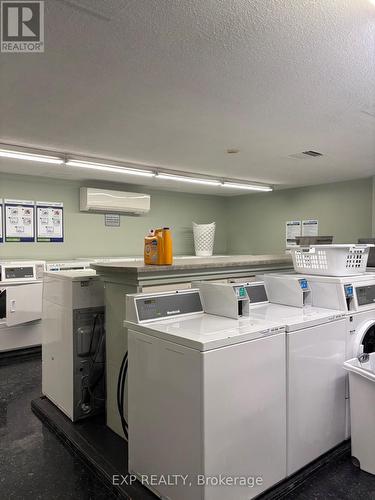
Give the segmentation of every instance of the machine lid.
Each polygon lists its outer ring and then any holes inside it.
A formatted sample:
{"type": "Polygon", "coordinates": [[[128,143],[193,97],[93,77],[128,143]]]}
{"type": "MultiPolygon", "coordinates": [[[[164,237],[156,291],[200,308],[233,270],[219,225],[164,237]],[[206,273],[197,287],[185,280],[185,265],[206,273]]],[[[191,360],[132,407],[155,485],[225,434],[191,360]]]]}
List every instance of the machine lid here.
{"type": "Polygon", "coordinates": [[[244,318],[239,320],[221,317],[205,313],[201,313],[174,319],[158,321],[146,325],[125,321],[124,326],[129,329],[194,349],[201,351],[207,351],[248,341],[251,341],[276,334],[285,332],[284,326],[271,321],[267,321],[257,318],[244,318]]]}
{"type": "Polygon", "coordinates": [[[89,269],[66,270],[45,272],[43,276],[49,276],[55,279],[69,279],[73,281],[81,281],[82,279],[89,278],[91,279],[96,277],[99,279],[95,270],[88,268],[89,269]]]}
{"type": "Polygon", "coordinates": [[[270,303],[251,307],[250,314],[253,317],[276,322],[285,326],[287,332],[292,332],[334,321],[345,318],[345,313],[340,311],[310,306],[306,306],[301,308],[270,303]]]}
{"type": "Polygon", "coordinates": [[[314,282],[319,281],[323,282],[343,284],[352,283],[353,285],[358,282],[359,283],[368,281],[370,283],[375,281],[375,272],[370,272],[365,273],[346,276],[330,276],[316,275],[298,274],[294,274],[299,278],[306,278],[310,282],[314,282]]]}

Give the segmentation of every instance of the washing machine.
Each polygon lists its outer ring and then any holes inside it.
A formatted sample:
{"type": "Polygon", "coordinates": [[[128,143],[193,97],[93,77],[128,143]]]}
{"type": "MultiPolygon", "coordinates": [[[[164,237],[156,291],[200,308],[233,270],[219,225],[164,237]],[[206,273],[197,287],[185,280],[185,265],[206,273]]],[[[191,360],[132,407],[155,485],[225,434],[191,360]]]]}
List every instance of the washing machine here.
{"type": "Polygon", "coordinates": [[[217,283],[210,291],[194,289],[150,294],[127,295],[127,320],[124,325],[128,330],[128,397],[129,471],[137,476],[143,484],[161,498],[172,500],[194,500],[201,498],[208,500],[249,500],[286,477],[286,391],[285,328],[274,322],[248,316],[248,295],[243,287],[217,283]],[[205,306],[210,307],[211,313],[204,312],[205,306]]]}
{"type": "Polygon", "coordinates": [[[267,290],[264,282],[251,282],[244,285],[250,299],[250,317],[277,322],[286,326],[287,406],[287,475],[292,474],[345,440],[345,372],[343,368],[345,357],[345,316],[343,312],[311,306],[311,291],[307,279],[287,278],[283,281],[267,280],[267,290]],[[276,300],[279,292],[284,301],[295,305],[289,306],[269,302],[267,292],[276,300]]]}
{"type": "Polygon", "coordinates": [[[45,261],[29,260],[31,261],[15,260],[5,260],[0,262],[0,352],[21,349],[36,346],[41,344],[42,295],[43,290],[43,276],[45,265],[45,261]]]}

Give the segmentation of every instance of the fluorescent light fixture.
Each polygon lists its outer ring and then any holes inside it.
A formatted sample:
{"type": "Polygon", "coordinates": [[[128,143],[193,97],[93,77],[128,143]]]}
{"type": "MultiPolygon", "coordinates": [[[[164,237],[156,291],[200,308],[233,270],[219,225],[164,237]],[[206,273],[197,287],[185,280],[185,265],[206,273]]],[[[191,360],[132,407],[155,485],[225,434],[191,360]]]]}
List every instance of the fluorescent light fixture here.
{"type": "Polygon", "coordinates": [[[259,191],[268,192],[273,191],[273,188],[269,186],[255,185],[254,185],[243,183],[230,182],[224,181],[223,183],[223,187],[238,189],[248,190],[259,191]]]}
{"type": "Polygon", "coordinates": [[[26,160],[45,163],[58,164],[63,164],[65,161],[61,158],[52,156],[37,154],[27,153],[19,151],[10,150],[4,149],[0,149],[0,157],[16,159],[26,160]]]}
{"type": "Polygon", "coordinates": [[[151,171],[133,168],[129,168],[125,167],[99,163],[93,163],[84,161],[76,160],[68,160],[66,163],[67,166],[83,168],[110,172],[131,175],[148,177],[152,177],[156,174],[151,171]]]}
{"type": "Polygon", "coordinates": [[[198,178],[192,177],[182,176],[164,173],[158,173],[157,178],[165,180],[169,180],[173,181],[189,183],[206,185],[215,186],[220,186],[221,184],[219,180],[209,179],[198,178]]]}

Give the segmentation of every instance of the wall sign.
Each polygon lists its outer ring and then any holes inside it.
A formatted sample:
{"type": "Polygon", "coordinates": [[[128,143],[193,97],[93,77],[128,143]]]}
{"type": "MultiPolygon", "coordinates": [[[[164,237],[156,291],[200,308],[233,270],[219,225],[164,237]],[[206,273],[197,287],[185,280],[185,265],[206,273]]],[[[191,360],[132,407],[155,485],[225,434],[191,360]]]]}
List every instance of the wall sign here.
{"type": "Polygon", "coordinates": [[[28,200],[22,200],[4,199],[5,225],[5,242],[35,242],[34,220],[35,202],[28,200]]]}
{"type": "Polygon", "coordinates": [[[3,201],[4,200],[0,199],[0,243],[4,242],[3,241],[3,201]]]}
{"type": "Polygon", "coordinates": [[[120,215],[118,214],[105,214],[105,226],[112,227],[120,227],[120,215]]]}
{"type": "Polygon", "coordinates": [[[293,247],[297,245],[296,241],[296,237],[301,236],[301,221],[299,220],[296,220],[292,221],[287,221],[286,224],[286,247],[288,248],[293,247]]]}
{"type": "Polygon", "coordinates": [[[319,224],[317,219],[311,219],[307,220],[303,220],[302,223],[302,236],[318,236],[318,228],[319,224]]]}
{"type": "Polygon", "coordinates": [[[49,242],[56,243],[64,241],[64,232],[63,209],[63,202],[48,202],[36,201],[36,208],[37,230],[37,242],[49,242]]]}

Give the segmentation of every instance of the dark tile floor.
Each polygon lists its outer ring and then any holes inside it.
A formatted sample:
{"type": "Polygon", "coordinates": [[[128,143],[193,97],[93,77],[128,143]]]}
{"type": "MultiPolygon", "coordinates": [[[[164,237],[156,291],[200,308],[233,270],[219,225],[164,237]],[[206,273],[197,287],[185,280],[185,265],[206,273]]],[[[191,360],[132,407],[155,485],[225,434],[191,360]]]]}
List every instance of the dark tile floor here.
{"type": "Polygon", "coordinates": [[[30,404],[31,400],[39,396],[41,391],[41,361],[37,359],[0,367],[0,500],[16,499],[61,500],[69,499],[80,500],[109,499],[113,498],[109,492],[101,483],[92,472],[83,465],[80,460],[71,455],[63,445],[39,420],[31,411],[30,404]]]}
{"type": "MultiPolygon", "coordinates": [[[[68,451],[52,432],[47,429],[31,411],[29,403],[40,395],[41,383],[41,361],[37,359],[0,366],[0,500],[16,499],[69,500],[110,499],[114,498],[93,473],[68,451]]],[[[288,494],[288,500],[324,500],[328,499],[353,500],[375,500],[375,476],[362,472],[351,464],[350,458],[347,457],[325,467],[307,481],[297,490],[288,494]]]]}

